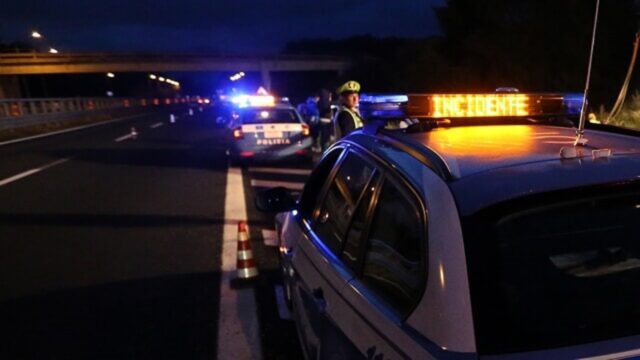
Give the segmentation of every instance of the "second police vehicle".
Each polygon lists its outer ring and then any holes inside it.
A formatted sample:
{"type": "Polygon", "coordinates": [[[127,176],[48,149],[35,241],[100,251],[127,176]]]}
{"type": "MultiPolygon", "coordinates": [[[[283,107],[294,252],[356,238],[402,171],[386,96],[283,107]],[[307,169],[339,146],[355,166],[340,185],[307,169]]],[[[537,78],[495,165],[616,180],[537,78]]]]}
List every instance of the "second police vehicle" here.
{"type": "Polygon", "coordinates": [[[256,95],[240,95],[231,99],[236,108],[228,124],[230,131],[230,144],[229,153],[232,163],[240,163],[251,160],[258,160],[271,161],[295,158],[302,158],[310,163],[313,155],[311,151],[312,141],[309,126],[305,123],[296,109],[287,103],[277,103],[274,96],[263,93],[256,95]]]}
{"type": "Polygon", "coordinates": [[[504,93],[500,94],[437,94],[362,98],[361,111],[369,120],[366,126],[340,140],[324,153],[297,202],[281,187],[258,193],[255,204],[264,211],[287,211],[277,215],[285,288],[306,358],[367,358],[371,359],[580,358],[595,359],[626,358],[640,355],[640,160],[640,133],[592,124],[585,132],[586,146],[574,146],[581,95],[504,93]]]}

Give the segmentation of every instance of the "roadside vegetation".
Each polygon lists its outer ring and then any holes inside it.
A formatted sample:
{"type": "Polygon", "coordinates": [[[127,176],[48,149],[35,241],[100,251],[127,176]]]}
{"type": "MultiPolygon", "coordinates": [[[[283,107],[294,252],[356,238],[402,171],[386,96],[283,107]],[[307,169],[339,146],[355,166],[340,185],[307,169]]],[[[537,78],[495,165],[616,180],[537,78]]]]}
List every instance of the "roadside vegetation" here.
{"type": "MultiPolygon", "coordinates": [[[[617,116],[610,120],[609,124],[622,127],[635,129],[640,131],[640,91],[636,90],[627,100],[625,104],[620,112],[617,116]]],[[[608,114],[601,110],[600,118],[605,119],[608,117],[608,114]]]]}

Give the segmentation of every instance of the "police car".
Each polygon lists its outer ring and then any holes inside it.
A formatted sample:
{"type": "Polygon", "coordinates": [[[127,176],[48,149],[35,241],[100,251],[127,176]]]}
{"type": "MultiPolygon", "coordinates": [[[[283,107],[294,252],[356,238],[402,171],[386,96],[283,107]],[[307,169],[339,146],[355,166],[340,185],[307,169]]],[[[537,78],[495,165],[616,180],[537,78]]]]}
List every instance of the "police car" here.
{"type": "Polygon", "coordinates": [[[238,106],[236,112],[229,123],[230,135],[230,147],[229,152],[232,163],[240,163],[247,160],[279,160],[293,158],[302,158],[311,162],[312,154],[311,150],[312,142],[309,126],[305,124],[297,111],[289,103],[277,103],[272,95],[243,95],[235,97],[232,101],[238,106]]]}
{"type": "Polygon", "coordinates": [[[287,211],[276,216],[287,299],[291,304],[299,338],[307,358],[383,359],[562,358],[610,359],[640,356],[640,181],[640,133],[599,126],[585,130],[586,146],[574,146],[581,96],[566,94],[467,94],[413,95],[361,104],[361,112],[373,119],[392,113],[392,121],[373,121],[334,144],[321,158],[297,202],[281,187],[258,193],[255,204],[263,211],[287,211]],[[407,117],[410,124],[399,126],[407,117]]]}

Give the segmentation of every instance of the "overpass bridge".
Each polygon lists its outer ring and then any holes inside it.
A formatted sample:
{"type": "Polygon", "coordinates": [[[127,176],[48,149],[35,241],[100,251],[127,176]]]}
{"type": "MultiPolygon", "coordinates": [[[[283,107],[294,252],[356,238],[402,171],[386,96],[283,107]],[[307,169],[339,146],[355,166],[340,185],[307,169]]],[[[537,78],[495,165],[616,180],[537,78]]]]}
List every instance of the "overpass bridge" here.
{"type": "Polygon", "coordinates": [[[345,59],[335,57],[319,56],[236,56],[173,54],[129,54],[107,53],[81,53],[55,54],[30,52],[31,53],[12,53],[0,54],[0,76],[5,75],[67,74],[113,72],[181,72],[204,71],[236,72],[240,71],[261,73],[263,83],[267,88],[271,87],[271,73],[282,71],[335,71],[340,73],[346,69],[349,64],[345,59]]]}

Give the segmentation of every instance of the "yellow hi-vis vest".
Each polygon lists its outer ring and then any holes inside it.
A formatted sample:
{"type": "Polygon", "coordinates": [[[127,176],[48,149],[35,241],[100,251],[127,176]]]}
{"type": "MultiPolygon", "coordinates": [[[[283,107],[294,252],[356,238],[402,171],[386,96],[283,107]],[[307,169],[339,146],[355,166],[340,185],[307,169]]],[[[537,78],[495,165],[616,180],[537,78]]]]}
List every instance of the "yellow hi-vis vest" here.
{"type": "Polygon", "coordinates": [[[346,134],[342,134],[339,127],[338,120],[339,115],[343,112],[347,112],[350,116],[354,124],[354,129],[360,128],[364,126],[363,120],[358,113],[344,106],[340,106],[339,110],[335,115],[333,121],[335,139],[337,140],[343,137],[346,134]]]}

